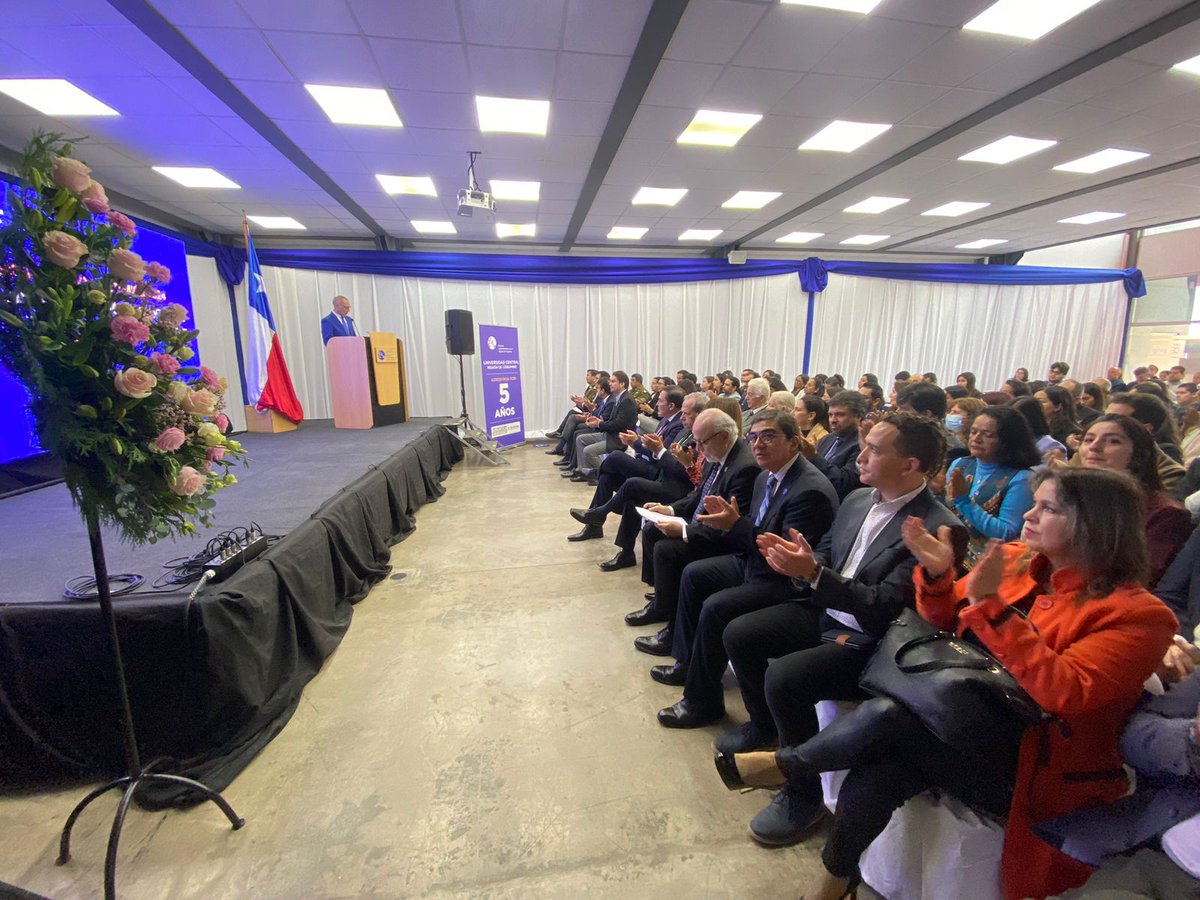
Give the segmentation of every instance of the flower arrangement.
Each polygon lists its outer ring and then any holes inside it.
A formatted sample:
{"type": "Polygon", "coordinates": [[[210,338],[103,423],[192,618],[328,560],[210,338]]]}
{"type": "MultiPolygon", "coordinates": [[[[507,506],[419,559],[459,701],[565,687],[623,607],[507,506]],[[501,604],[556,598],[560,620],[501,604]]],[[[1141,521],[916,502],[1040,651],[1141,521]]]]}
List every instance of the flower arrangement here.
{"type": "Polygon", "coordinates": [[[14,224],[0,232],[0,250],[22,276],[0,303],[0,350],[34,395],[32,407],[42,446],[63,460],[65,481],[82,513],[117,527],[125,539],[136,544],[194,532],[197,524],[210,525],[215,491],[236,482],[230,466],[246,455],[240,444],[223,436],[229,424],[222,410],[227,382],[205,366],[187,366],[195,354],[188,345],[199,332],[185,328],[186,308],[167,301],[163,289],[172,276],[166,266],[144,260],[130,249],[136,234],[135,222],[111,208],[105,191],[62,135],[38,133],[28,143],[19,162],[24,191],[9,193],[14,224]]]}

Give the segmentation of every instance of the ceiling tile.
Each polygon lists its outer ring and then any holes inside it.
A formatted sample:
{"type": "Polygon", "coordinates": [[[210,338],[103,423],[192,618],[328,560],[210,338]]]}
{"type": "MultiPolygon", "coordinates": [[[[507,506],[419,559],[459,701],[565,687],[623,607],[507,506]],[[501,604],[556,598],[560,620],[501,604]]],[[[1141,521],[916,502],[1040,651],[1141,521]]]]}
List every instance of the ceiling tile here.
{"type": "Polygon", "coordinates": [[[470,93],[473,88],[462,44],[371,38],[368,42],[383,79],[383,85],[394,88],[425,90],[435,87],[440,91],[470,93]],[[437,72],[436,79],[429,77],[432,72],[437,72]]]}
{"type": "Polygon", "coordinates": [[[625,0],[603,3],[603,15],[596,15],[596,0],[569,0],[567,11],[563,45],[565,50],[632,56],[653,0],[625,0]]]}
{"type": "Polygon", "coordinates": [[[516,48],[559,49],[565,11],[565,0],[508,0],[500,4],[492,0],[459,0],[459,8],[468,43],[516,48]]]}

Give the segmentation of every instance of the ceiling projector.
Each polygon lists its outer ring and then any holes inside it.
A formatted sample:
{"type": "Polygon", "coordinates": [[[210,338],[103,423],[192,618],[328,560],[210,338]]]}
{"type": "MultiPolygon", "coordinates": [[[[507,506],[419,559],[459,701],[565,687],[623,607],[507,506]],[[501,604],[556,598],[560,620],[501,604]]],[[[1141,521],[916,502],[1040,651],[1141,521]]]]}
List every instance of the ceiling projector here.
{"type": "Polygon", "coordinates": [[[465,188],[458,191],[457,196],[458,207],[457,214],[463,217],[471,217],[476,209],[495,214],[495,202],[491,194],[480,190],[476,188],[465,188]]]}
{"type": "Polygon", "coordinates": [[[461,217],[472,217],[475,210],[481,210],[488,213],[495,214],[495,204],[494,199],[490,193],[480,190],[476,179],[474,167],[475,160],[482,152],[469,150],[468,187],[457,191],[457,214],[461,217]]]}

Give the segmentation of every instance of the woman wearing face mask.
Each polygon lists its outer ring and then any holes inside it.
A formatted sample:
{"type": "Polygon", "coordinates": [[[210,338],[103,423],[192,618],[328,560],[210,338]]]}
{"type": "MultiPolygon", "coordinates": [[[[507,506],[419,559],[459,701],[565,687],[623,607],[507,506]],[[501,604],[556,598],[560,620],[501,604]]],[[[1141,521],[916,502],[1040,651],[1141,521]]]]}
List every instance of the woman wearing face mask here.
{"type": "Polygon", "coordinates": [[[976,417],[986,406],[983,401],[973,397],[964,397],[952,401],[945,422],[947,431],[966,445],[970,428],[976,417]]]}
{"type": "Polygon", "coordinates": [[[1141,424],[1126,416],[1107,414],[1093,421],[1081,439],[1079,457],[1083,467],[1107,469],[1129,473],[1140,483],[1145,493],[1144,528],[1151,561],[1150,588],[1155,585],[1192,532],[1190,516],[1183,506],[1164,493],[1157,465],[1154,439],[1141,424]]]}
{"type": "Polygon", "coordinates": [[[953,549],[948,527],[931,536],[918,518],[902,525],[904,542],[919,564],[914,574],[917,612],[931,624],[986,646],[1042,709],[1056,720],[964,749],[944,744],[906,707],[882,696],[868,700],[801,745],[765,752],[717,754],[716,767],[728,788],[774,786],[822,772],[849,769],[822,854],[823,876],[804,896],[809,900],[831,900],[844,896],[858,878],[859,858],[903,803],[931,787],[1006,822],[1001,871],[1005,898],[1046,897],[1083,883],[1093,871],[1034,836],[1033,823],[1120,798],[1128,787],[1118,743],[1124,722],[1173,639],[1177,618],[1139,583],[1148,568],[1146,544],[1137,522],[1140,488],[1127,475],[1057,466],[1039,474],[1035,505],[1024,515],[1023,543],[992,543],[971,574],[955,581],[953,549]]]}

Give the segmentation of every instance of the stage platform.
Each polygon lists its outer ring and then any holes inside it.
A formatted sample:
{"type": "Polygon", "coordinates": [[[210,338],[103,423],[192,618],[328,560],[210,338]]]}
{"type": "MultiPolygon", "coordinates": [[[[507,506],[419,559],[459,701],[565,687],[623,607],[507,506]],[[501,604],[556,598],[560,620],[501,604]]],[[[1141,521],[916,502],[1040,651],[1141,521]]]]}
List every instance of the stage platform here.
{"type": "MultiPolygon", "coordinates": [[[[336,430],[329,421],[310,422],[287,434],[245,434],[239,437],[249,452],[249,467],[235,469],[240,484],[219,493],[214,525],[191,538],[132,548],[104,534],[110,573],[138,573],[153,582],[168,561],[193,554],[220,532],[255,522],[263,532],[285,537],[224,582],[207,586],[190,604],[185,593],[123,596],[115,600],[143,759],[168,758],[166,767],[221,790],[288,721],[304,686],[335,648],[349,625],[353,605],[387,572],[391,546],[413,530],[415,510],[444,493],[440,482],[463,452],[436,418],[367,430],[336,430]]],[[[91,572],[85,527],[61,483],[0,501],[0,787],[96,776],[119,770],[122,762],[112,681],[96,602],[62,600],[65,581],[91,572]]],[[[165,806],[186,798],[166,793],[140,798],[147,806],[165,806]]]]}

